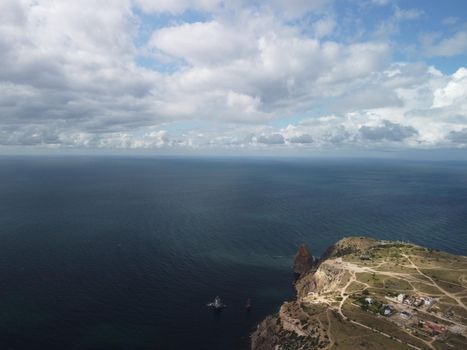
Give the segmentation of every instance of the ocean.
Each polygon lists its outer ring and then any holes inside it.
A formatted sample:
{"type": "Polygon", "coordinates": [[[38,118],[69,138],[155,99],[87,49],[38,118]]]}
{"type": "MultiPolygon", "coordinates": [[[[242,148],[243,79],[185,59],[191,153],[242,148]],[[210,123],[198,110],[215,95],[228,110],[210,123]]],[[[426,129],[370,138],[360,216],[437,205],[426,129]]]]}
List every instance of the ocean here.
{"type": "Polygon", "coordinates": [[[403,240],[467,256],[467,163],[358,159],[262,159],[79,157],[0,157],[0,349],[113,349],[207,349],[248,349],[248,336],[263,317],[277,311],[282,301],[294,298],[292,261],[299,243],[305,242],[315,256],[321,255],[327,247],[342,237],[352,235],[369,235],[377,238],[403,240]],[[227,306],[219,314],[205,307],[217,294],[227,306]],[[249,313],[244,308],[247,298],[251,298],[253,307],[249,313]]]}

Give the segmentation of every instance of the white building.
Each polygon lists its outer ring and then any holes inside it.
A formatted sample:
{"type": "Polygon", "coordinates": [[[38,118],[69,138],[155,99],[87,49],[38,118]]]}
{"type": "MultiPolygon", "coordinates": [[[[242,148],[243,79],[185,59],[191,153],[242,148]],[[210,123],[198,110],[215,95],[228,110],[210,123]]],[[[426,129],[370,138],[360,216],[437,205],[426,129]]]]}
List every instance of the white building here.
{"type": "Polygon", "coordinates": [[[401,295],[400,293],[397,297],[397,301],[401,303],[403,302],[406,297],[406,295],[401,293],[401,295]]]}
{"type": "Polygon", "coordinates": [[[415,302],[412,304],[416,307],[419,307],[423,305],[424,304],[424,300],[421,298],[416,298],[415,302]]]}
{"type": "Polygon", "coordinates": [[[433,299],[430,297],[423,297],[424,302],[427,307],[430,307],[433,303],[433,299]]]}

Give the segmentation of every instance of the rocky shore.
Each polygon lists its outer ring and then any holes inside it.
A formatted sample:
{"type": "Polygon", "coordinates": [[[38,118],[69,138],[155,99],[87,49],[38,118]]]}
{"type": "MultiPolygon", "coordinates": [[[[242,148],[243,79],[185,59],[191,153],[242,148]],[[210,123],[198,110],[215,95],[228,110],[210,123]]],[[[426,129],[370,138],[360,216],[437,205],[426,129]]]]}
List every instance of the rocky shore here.
{"type": "Polygon", "coordinates": [[[297,296],[296,300],[283,303],[277,314],[271,315],[262,321],[251,336],[251,350],[375,349],[432,349],[467,348],[467,309],[465,303],[467,296],[467,257],[453,255],[401,242],[382,241],[365,237],[347,237],[330,246],[321,259],[315,260],[306,245],[300,246],[295,257],[293,268],[297,278],[295,285],[297,296]],[[408,300],[435,300],[434,306],[415,307],[404,302],[396,302],[404,294],[408,300]]]}

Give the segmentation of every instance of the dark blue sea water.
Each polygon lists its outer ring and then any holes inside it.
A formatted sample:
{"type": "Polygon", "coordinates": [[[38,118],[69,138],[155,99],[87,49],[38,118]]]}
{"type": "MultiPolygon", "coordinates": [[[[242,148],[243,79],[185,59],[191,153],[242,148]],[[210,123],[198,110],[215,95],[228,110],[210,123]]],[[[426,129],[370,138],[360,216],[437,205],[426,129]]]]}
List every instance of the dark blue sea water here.
{"type": "Polygon", "coordinates": [[[293,297],[291,263],[297,246],[305,241],[315,255],[320,255],[332,243],[345,235],[370,235],[380,238],[406,240],[460,254],[467,255],[467,163],[459,163],[364,160],[341,160],[178,159],[70,158],[10,158],[0,158],[0,349],[242,349],[248,345],[248,335],[265,315],[277,310],[282,301],[293,297]],[[214,314],[204,305],[218,294],[228,306],[219,314],[214,314]],[[247,315],[243,306],[247,298],[252,298],[253,310],[247,315]]]}

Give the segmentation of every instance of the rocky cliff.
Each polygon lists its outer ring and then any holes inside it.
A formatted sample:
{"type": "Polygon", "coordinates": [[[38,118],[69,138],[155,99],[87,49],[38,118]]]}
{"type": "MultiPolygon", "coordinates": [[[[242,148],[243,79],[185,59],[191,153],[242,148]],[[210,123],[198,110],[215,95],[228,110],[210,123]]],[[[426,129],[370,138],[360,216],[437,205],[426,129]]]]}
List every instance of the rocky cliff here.
{"type": "Polygon", "coordinates": [[[306,245],[302,244],[299,248],[295,256],[294,261],[294,267],[293,267],[295,274],[299,277],[303,276],[304,275],[311,270],[314,266],[314,259],[310,251],[306,245]]]}
{"type": "Polygon", "coordinates": [[[296,300],[283,303],[277,314],[268,317],[260,323],[251,337],[251,350],[379,349],[428,349],[467,348],[467,310],[464,299],[455,296],[467,295],[467,257],[457,256],[401,242],[380,241],[364,237],[348,237],[337,242],[328,249],[320,260],[314,261],[308,248],[302,244],[294,258],[294,271],[301,276],[295,283],[297,294],[296,300]],[[418,315],[411,306],[401,306],[395,302],[393,297],[405,292],[411,298],[436,297],[436,306],[421,310],[418,315]],[[382,311],[389,306],[393,313],[405,311],[412,315],[409,320],[402,322],[400,316],[382,317],[382,311]],[[434,323],[442,324],[442,334],[435,334],[423,325],[434,323]],[[453,279],[450,288],[446,283],[447,271],[453,279]],[[445,310],[450,310],[450,321],[445,314],[445,310]],[[447,288],[455,290],[457,294],[452,294],[447,288]],[[444,278],[437,281],[438,276],[444,278]],[[430,275],[423,273],[428,270],[430,275]]]}

